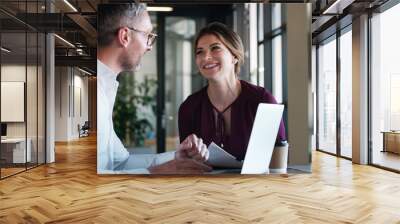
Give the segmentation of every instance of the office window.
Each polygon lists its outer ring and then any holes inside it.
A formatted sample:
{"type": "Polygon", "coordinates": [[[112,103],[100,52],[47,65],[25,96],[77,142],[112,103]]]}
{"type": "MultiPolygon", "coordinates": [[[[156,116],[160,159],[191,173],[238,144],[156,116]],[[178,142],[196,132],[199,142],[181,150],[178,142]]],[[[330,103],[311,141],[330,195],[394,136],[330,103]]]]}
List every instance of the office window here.
{"type": "Polygon", "coordinates": [[[317,63],[319,64],[318,75],[318,114],[318,148],[324,151],[336,154],[336,92],[336,41],[335,36],[318,46],[318,59],[317,63]]]}
{"type": "Polygon", "coordinates": [[[258,63],[258,82],[257,80],[258,85],[264,87],[265,78],[264,77],[265,68],[264,67],[264,44],[260,44],[258,47],[258,56],[259,54],[258,63]]]}
{"type": "Polygon", "coordinates": [[[341,150],[341,155],[350,158],[352,157],[352,34],[351,29],[346,32],[340,36],[340,106],[341,135],[340,137],[341,141],[340,152],[341,150]]]}
{"type": "Polygon", "coordinates": [[[165,105],[165,114],[162,115],[165,122],[166,132],[166,137],[165,141],[166,145],[166,151],[171,151],[176,149],[177,144],[179,144],[178,117],[179,108],[183,101],[190,95],[203,87],[202,78],[201,74],[195,74],[198,70],[195,64],[195,58],[193,53],[194,43],[193,41],[200,25],[200,20],[189,17],[170,16],[165,18],[167,24],[165,41],[166,45],[165,52],[166,58],[172,58],[175,60],[168,60],[165,64],[165,92],[166,96],[165,105]]]}
{"type": "MultiPolygon", "coordinates": [[[[0,178],[4,178],[37,166],[45,162],[45,73],[44,69],[46,55],[45,54],[45,35],[38,30],[11,16],[0,12],[0,16],[3,20],[9,22],[1,24],[0,37],[1,56],[0,58],[1,74],[0,78],[1,84],[1,104],[0,109],[1,113],[2,137],[0,148],[0,178]]],[[[27,2],[17,2],[2,2],[0,6],[9,6],[13,9],[19,8],[19,16],[23,17],[25,12],[30,13],[36,13],[43,12],[43,1],[27,2]]]]}
{"type": "Polygon", "coordinates": [[[371,22],[372,35],[371,39],[372,43],[371,56],[371,66],[372,70],[371,75],[371,109],[372,159],[372,163],[393,169],[400,170],[400,157],[398,153],[400,153],[400,105],[399,101],[400,93],[400,65],[398,55],[400,51],[400,31],[397,27],[400,20],[400,4],[399,4],[381,13],[373,15],[371,22]]]}
{"type": "Polygon", "coordinates": [[[26,110],[25,99],[27,67],[26,60],[26,39],[27,37],[25,32],[20,33],[16,32],[2,32],[1,37],[1,88],[1,123],[7,125],[7,130],[1,141],[1,178],[9,176],[25,170],[26,157],[28,157],[28,162],[30,162],[30,150],[26,147],[31,141],[27,141],[26,134],[27,126],[25,115],[26,110]]]}
{"type": "Polygon", "coordinates": [[[283,73],[282,50],[283,46],[282,29],[282,4],[271,4],[271,30],[273,34],[271,42],[272,54],[272,93],[275,97],[278,103],[282,103],[283,91],[283,73]]]}
{"type": "Polygon", "coordinates": [[[46,111],[45,103],[46,95],[46,89],[45,91],[46,85],[45,69],[46,61],[45,63],[46,57],[46,39],[44,33],[38,33],[38,40],[37,44],[38,48],[37,75],[38,73],[37,80],[37,91],[38,109],[37,113],[38,115],[37,122],[38,134],[37,139],[38,137],[37,150],[37,162],[39,165],[45,163],[46,154],[45,141],[46,141],[45,137],[45,129],[46,115],[45,117],[46,111]]]}
{"type": "Polygon", "coordinates": [[[27,114],[27,137],[30,142],[31,152],[31,161],[27,164],[29,168],[30,167],[34,167],[37,163],[37,153],[38,141],[37,137],[38,131],[37,127],[38,117],[38,107],[37,109],[38,101],[38,84],[38,64],[37,66],[38,58],[38,48],[37,50],[38,34],[32,30],[27,33],[27,48],[32,50],[28,53],[27,70],[27,93],[31,93],[27,97],[27,108],[26,106],[27,114]]]}
{"type": "Polygon", "coordinates": [[[258,20],[257,19],[258,25],[258,67],[258,77],[257,84],[260,86],[264,87],[264,70],[265,72],[264,63],[264,47],[265,47],[263,42],[264,38],[264,5],[262,4],[257,4],[258,20]]]}
{"type": "Polygon", "coordinates": [[[280,4],[271,4],[271,29],[273,30],[279,28],[282,24],[282,5],[280,4]]]}
{"type": "Polygon", "coordinates": [[[283,84],[282,80],[283,76],[282,69],[283,64],[282,63],[282,35],[278,35],[272,39],[272,76],[273,80],[272,85],[272,92],[276,99],[278,103],[282,103],[283,86],[281,85],[283,84]]]}
{"type": "Polygon", "coordinates": [[[258,73],[257,69],[258,65],[258,47],[257,49],[258,41],[258,35],[257,28],[258,30],[257,21],[257,4],[252,3],[254,4],[249,4],[249,36],[250,40],[249,45],[250,45],[248,50],[249,50],[250,55],[249,59],[250,63],[250,82],[257,85],[258,83],[258,73]]]}
{"type": "Polygon", "coordinates": [[[278,3],[274,3],[272,4],[260,5],[258,12],[259,14],[259,34],[258,38],[259,44],[259,63],[258,67],[259,77],[259,85],[263,86],[274,95],[278,103],[282,103],[283,91],[283,36],[285,31],[282,19],[282,4],[278,3]]]}

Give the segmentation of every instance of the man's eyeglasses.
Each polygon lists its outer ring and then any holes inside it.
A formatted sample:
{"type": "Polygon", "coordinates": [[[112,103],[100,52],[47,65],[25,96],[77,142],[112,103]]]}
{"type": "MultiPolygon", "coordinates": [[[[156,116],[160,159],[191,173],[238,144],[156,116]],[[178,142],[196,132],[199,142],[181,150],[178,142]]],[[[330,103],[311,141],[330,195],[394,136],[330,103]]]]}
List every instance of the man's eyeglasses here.
{"type": "Polygon", "coordinates": [[[157,35],[157,34],[150,32],[148,32],[136,29],[137,28],[129,27],[127,26],[128,29],[147,35],[147,46],[149,46],[149,47],[153,45],[156,39],[157,35]]]}

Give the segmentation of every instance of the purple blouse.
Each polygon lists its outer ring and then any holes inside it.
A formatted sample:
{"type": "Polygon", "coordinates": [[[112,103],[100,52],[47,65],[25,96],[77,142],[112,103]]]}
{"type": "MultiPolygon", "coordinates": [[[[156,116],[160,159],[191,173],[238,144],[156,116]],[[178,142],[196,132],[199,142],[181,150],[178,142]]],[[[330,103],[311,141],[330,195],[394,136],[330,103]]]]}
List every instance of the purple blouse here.
{"type": "MultiPolygon", "coordinates": [[[[231,125],[230,136],[225,136],[224,141],[224,149],[240,160],[244,159],[251,132],[257,109],[259,103],[266,103],[275,104],[277,103],[273,95],[262,87],[256,86],[245,81],[241,80],[241,93],[231,105],[231,125]]],[[[214,107],[209,99],[206,86],[199,91],[189,96],[181,105],[179,109],[179,127],[180,143],[188,136],[191,134],[196,134],[196,136],[200,137],[207,146],[213,141],[218,144],[217,137],[214,107]]],[[[279,143],[286,140],[285,128],[282,120],[277,137],[277,143],[279,143]]]]}

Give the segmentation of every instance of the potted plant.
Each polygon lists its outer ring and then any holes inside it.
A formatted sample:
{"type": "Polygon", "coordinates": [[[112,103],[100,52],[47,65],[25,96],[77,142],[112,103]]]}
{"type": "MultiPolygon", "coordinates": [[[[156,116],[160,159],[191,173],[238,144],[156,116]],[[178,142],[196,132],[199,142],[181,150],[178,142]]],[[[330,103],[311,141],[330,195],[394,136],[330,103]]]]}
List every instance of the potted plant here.
{"type": "Polygon", "coordinates": [[[155,79],[149,78],[149,75],[144,77],[144,82],[138,82],[130,72],[129,74],[121,74],[119,80],[120,83],[114,107],[113,114],[114,130],[126,147],[136,146],[137,147],[143,146],[146,138],[149,134],[154,132],[155,128],[152,124],[152,120],[154,119],[156,112],[156,96],[157,82],[155,79]]]}

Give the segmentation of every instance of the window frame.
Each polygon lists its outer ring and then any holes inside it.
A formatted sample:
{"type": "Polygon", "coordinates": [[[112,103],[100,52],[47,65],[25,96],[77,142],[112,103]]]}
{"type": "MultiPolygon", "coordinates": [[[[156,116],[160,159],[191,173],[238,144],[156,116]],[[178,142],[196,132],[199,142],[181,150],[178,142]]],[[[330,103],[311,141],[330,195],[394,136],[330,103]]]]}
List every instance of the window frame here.
{"type": "Polygon", "coordinates": [[[341,144],[341,133],[342,129],[341,124],[341,107],[340,109],[341,101],[341,74],[340,59],[341,61],[340,48],[341,36],[348,32],[352,32],[352,23],[345,26],[329,36],[323,39],[319,40],[316,44],[316,52],[315,50],[316,58],[316,73],[315,71],[316,79],[316,128],[316,151],[325,153],[352,161],[352,158],[342,155],[341,144]],[[325,44],[331,41],[336,41],[336,103],[336,152],[332,153],[320,148],[320,143],[319,136],[320,132],[319,127],[319,98],[318,96],[320,91],[319,88],[320,79],[319,68],[319,60],[320,56],[319,53],[319,49],[320,45],[325,44]]]}

